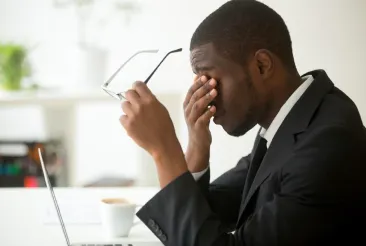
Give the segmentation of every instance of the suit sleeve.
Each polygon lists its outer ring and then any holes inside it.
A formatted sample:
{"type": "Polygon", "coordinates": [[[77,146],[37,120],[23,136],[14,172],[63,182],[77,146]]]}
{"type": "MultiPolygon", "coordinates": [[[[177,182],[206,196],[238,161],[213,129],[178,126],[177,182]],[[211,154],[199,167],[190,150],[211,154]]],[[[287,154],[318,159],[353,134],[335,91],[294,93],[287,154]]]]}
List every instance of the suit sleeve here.
{"type": "Polygon", "coordinates": [[[192,175],[196,181],[198,180],[208,171],[209,167],[208,167],[202,171],[198,172],[193,172],[192,175]]]}
{"type": "MultiPolygon", "coordinates": [[[[360,142],[354,134],[341,127],[328,127],[320,130],[304,141],[294,152],[288,163],[286,163],[281,171],[281,178],[280,191],[274,195],[273,199],[259,208],[233,233],[229,233],[224,222],[225,210],[231,210],[230,206],[225,208],[224,203],[231,203],[225,196],[213,198],[206,194],[201,184],[197,184],[190,173],[183,174],[163,189],[140,210],[137,215],[161,240],[166,246],[203,246],[284,245],[323,245],[318,242],[327,242],[337,234],[339,228],[335,228],[337,220],[349,221],[353,218],[345,218],[341,216],[349,204],[360,202],[355,199],[354,192],[361,192],[365,187],[363,178],[358,172],[365,172],[364,155],[357,151],[360,142]],[[213,206],[212,199],[221,200],[220,205],[213,206]]],[[[346,222],[343,229],[347,228],[346,222]]]]}

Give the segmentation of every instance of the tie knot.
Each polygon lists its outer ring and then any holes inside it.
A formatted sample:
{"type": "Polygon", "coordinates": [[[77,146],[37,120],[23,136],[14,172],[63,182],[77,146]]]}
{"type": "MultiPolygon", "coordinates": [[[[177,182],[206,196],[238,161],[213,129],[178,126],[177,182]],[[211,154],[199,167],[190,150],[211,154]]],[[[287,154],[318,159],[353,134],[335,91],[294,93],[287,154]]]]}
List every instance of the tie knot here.
{"type": "Polygon", "coordinates": [[[265,138],[261,137],[260,138],[258,145],[258,148],[267,149],[267,140],[265,138]]]}
{"type": "Polygon", "coordinates": [[[265,155],[267,151],[267,140],[264,138],[262,137],[261,136],[255,152],[255,160],[260,164],[265,155]]]}

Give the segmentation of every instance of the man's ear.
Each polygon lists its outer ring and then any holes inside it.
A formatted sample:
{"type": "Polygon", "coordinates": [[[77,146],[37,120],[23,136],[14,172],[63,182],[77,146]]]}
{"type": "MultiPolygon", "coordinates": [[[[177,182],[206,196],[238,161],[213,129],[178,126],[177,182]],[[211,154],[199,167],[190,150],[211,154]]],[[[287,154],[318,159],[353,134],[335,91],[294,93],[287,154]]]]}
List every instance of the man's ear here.
{"type": "Polygon", "coordinates": [[[257,51],[254,56],[256,60],[256,64],[260,75],[261,75],[263,79],[266,79],[272,76],[274,69],[274,59],[273,54],[269,51],[265,49],[261,49],[257,51]]]}

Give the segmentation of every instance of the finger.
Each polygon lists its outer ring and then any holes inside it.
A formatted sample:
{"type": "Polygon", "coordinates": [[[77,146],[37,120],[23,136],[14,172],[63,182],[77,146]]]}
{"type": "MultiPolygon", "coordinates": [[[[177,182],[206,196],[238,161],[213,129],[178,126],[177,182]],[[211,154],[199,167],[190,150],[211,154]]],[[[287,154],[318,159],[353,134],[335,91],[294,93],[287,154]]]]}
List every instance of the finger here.
{"type": "Polygon", "coordinates": [[[191,100],[192,102],[192,99],[196,101],[197,101],[202,97],[212,90],[216,85],[217,84],[215,78],[214,80],[213,78],[208,81],[204,82],[203,86],[202,86],[197,90],[193,93],[191,100]]]}
{"type": "Polygon", "coordinates": [[[125,94],[126,100],[129,102],[134,105],[138,103],[140,99],[140,97],[136,91],[132,89],[128,90],[125,94]]]}
{"type": "Polygon", "coordinates": [[[150,90],[145,83],[141,82],[142,81],[138,81],[134,83],[133,88],[142,99],[149,98],[153,96],[152,92],[150,90]]]}
{"type": "Polygon", "coordinates": [[[199,117],[196,123],[199,126],[208,126],[211,118],[213,117],[216,111],[216,108],[217,107],[213,106],[208,109],[207,109],[205,113],[199,117]]]}
{"type": "Polygon", "coordinates": [[[198,79],[199,81],[200,76],[199,75],[195,75],[193,81],[193,83],[197,82],[198,79]]]}
{"type": "Polygon", "coordinates": [[[121,105],[122,111],[126,114],[124,115],[129,116],[133,115],[133,112],[132,105],[129,101],[125,101],[124,102],[123,101],[121,105]]]}
{"type": "Polygon", "coordinates": [[[200,77],[200,82],[201,80],[203,84],[207,82],[208,81],[208,77],[204,75],[200,77]]]}
{"type": "Polygon", "coordinates": [[[127,130],[126,127],[127,129],[128,123],[128,116],[126,115],[121,115],[119,119],[120,122],[123,127],[127,130]]]}
{"type": "Polygon", "coordinates": [[[192,105],[192,108],[190,113],[189,116],[190,121],[194,122],[207,110],[208,106],[217,95],[217,91],[216,89],[212,89],[211,91],[202,97],[192,105]]]}
{"type": "Polygon", "coordinates": [[[208,81],[208,77],[205,75],[201,76],[197,75],[194,80],[194,83],[198,82],[202,82],[203,84],[207,82],[208,81]]]}
{"type": "Polygon", "coordinates": [[[203,87],[203,82],[202,84],[198,82],[195,82],[190,88],[187,93],[183,104],[184,108],[186,108],[190,101],[192,96],[196,90],[198,90],[202,85],[203,87]]]}
{"type": "MultiPolygon", "coordinates": [[[[212,93],[211,90],[215,87],[217,83],[215,79],[212,79],[210,80],[204,84],[205,85],[199,88],[199,89],[195,91],[191,98],[191,99],[186,108],[186,111],[190,114],[191,111],[193,106],[197,101],[201,100],[201,98],[206,96],[209,94],[207,93],[212,93]]],[[[209,99],[211,98],[207,98],[205,99],[209,99]]],[[[216,93],[217,95],[217,90],[216,93]]]]}
{"type": "Polygon", "coordinates": [[[200,77],[196,76],[193,84],[188,91],[188,92],[186,96],[183,104],[184,106],[184,108],[186,108],[190,101],[193,94],[201,87],[207,82],[207,78],[206,76],[202,76],[200,77]]]}

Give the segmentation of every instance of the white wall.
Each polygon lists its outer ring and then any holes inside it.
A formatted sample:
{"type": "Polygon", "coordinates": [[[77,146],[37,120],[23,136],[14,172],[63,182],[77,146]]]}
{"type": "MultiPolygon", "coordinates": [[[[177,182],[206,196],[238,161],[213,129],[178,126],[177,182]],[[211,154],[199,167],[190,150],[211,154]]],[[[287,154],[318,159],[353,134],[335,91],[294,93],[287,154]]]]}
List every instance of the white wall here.
{"type": "MultiPolygon", "coordinates": [[[[265,3],[274,8],[283,16],[290,30],[296,61],[300,72],[304,73],[311,69],[322,68],[326,70],[336,85],[346,92],[359,107],[363,120],[366,121],[366,102],[363,95],[366,91],[363,72],[366,62],[366,1],[362,0],[347,1],[343,0],[266,0],[265,3]]],[[[162,68],[150,84],[152,91],[177,93],[181,95],[178,100],[168,99],[170,109],[182,113],[180,105],[193,76],[189,66],[188,46],[191,35],[198,24],[209,13],[226,1],[222,0],[173,0],[139,1],[141,8],[128,27],[115,25],[99,36],[99,43],[110,50],[108,69],[109,73],[122,61],[127,52],[141,47],[162,46],[182,46],[185,50],[182,55],[173,57],[162,68]]],[[[13,40],[32,45],[40,44],[32,54],[36,70],[35,77],[41,83],[47,85],[62,85],[70,87],[75,86],[78,63],[75,58],[77,30],[74,23],[75,17],[72,10],[56,10],[52,7],[51,0],[0,0],[0,40],[13,40]]],[[[137,149],[118,124],[119,104],[106,103],[97,105],[91,104],[80,105],[78,110],[77,155],[78,164],[73,184],[80,184],[96,177],[100,174],[120,173],[133,177],[136,173],[136,157],[137,149]]],[[[212,168],[213,179],[235,164],[240,157],[249,152],[257,128],[242,138],[229,138],[219,127],[213,125],[212,168]]],[[[0,109],[0,121],[0,138],[18,136],[18,137],[39,138],[45,137],[40,111],[35,106],[24,109],[0,109]],[[19,127],[26,120],[28,127],[19,127]]],[[[183,118],[175,117],[180,139],[184,147],[187,141],[183,118]]]]}

